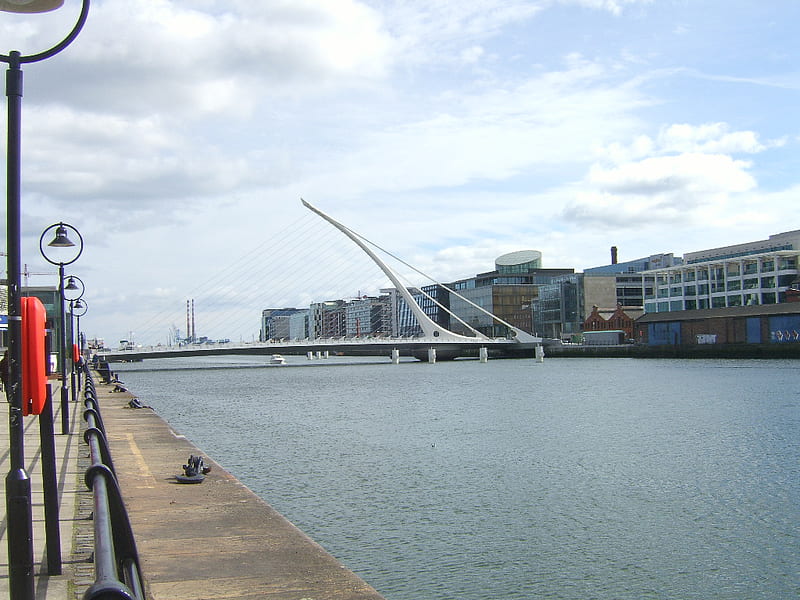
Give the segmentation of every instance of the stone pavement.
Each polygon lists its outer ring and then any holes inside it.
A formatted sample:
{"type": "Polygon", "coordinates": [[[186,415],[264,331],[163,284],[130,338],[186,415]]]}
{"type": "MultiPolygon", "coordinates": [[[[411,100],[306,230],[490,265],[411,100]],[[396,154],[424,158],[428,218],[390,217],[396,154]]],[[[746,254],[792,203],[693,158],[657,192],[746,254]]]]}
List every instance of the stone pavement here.
{"type": "MultiPolygon", "coordinates": [[[[48,575],[45,546],[44,500],[39,422],[39,416],[24,416],[24,447],[25,467],[31,482],[31,503],[33,522],[35,596],[37,600],[80,598],[85,588],[92,582],[94,568],[90,562],[92,542],[91,522],[86,520],[91,510],[91,495],[83,483],[83,469],[78,464],[79,453],[86,454],[86,446],[80,434],[83,423],[81,415],[82,407],[79,402],[69,402],[70,430],[67,435],[61,435],[60,386],[55,380],[51,380],[53,398],[57,481],[59,500],[60,546],[62,575],[48,575]],[[85,520],[82,529],[89,531],[89,538],[83,544],[73,545],[79,520],[85,520]],[[79,516],[75,510],[82,505],[84,514],[79,516]],[[85,584],[79,587],[75,584],[82,579],[85,584]]],[[[1,487],[3,517],[0,527],[0,597],[9,598],[9,571],[5,487],[2,483],[1,487]]],[[[2,392],[3,417],[5,422],[0,426],[0,470],[4,480],[10,469],[8,404],[2,392]]]]}

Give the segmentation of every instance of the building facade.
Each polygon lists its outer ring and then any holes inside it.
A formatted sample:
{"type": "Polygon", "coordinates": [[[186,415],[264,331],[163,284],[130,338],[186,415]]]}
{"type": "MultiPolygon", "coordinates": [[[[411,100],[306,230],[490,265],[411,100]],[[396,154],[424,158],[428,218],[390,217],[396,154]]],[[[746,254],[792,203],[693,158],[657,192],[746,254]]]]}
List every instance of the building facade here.
{"type": "Polygon", "coordinates": [[[346,335],[345,300],[335,300],[311,304],[309,311],[309,335],[310,339],[343,337],[346,335]]]}
{"type": "Polygon", "coordinates": [[[309,310],[305,309],[289,316],[289,339],[294,340],[304,340],[309,338],[309,310]]]}
{"type": "Polygon", "coordinates": [[[302,311],[300,309],[292,308],[282,308],[280,309],[266,309],[262,310],[261,326],[259,337],[260,341],[293,339],[290,330],[290,320],[292,316],[302,311]]]}
{"type": "Polygon", "coordinates": [[[356,299],[346,304],[345,309],[345,319],[346,337],[353,337],[392,336],[392,314],[390,297],[386,295],[379,298],[373,297],[364,297],[356,299]]]}
{"type": "Polygon", "coordinates": [[[595,331],[607,331],[616,330],[623,331],[627,340],[633,339],[636,333],[635,328],[636,319],[642,315],[644,311],[640,308],[636,309],[626,309],[619,303],[614,309],[602,309],[595,305],[589,315],[584,322],[583,327],[584,332],[595,331]]]}
{"type": "Polygon", "coordinates": [[[714,309],[701,309],[682,311],[671,311],[660,313],[647,313],[636,321],[636,342],[656,346],[671,345],[699,345],[716,344],[725,345],[748,344],[800,344],[800,306],[796,303],[742,306],[714,309]]]}
{"type": "Polygon", "coordinates": [[[538,286],[538,296],[532,303],[534,332],[541,336],[568,341],[578,341],[584,330],[584,322],[587,317],[587,306],[614,307],[621,305],[628,313],[640,311],[647,293],[653,293],[654,276],[642,277],[640,272],[650,268],[671,266],[682,261],[671,254],[659,254],[624,262],[617,262],[617,247],[611,247],[612,264],[587,269],[582,273],[574,273],[553,277],[550,282],[538,286]]]}
{"type": "Polygon", "coordinates": [[[645,309],[646,313],[729,308],[745,306],[780,304],[787,301],[787,293],[798,280],[798,259],[800,255],[800,230],[771,235],[767,240],[763,240],[730,246],[689,253],[685,254],[683,264],[670,267],[645,271],[641,277],[654,277],[653,293],[646,296],[645,309]]]}
{"type": "Polygon", "coordinates": [[[543,337],[568,341],[576,340],[582,330],[585,303],[584,296],[584,275],[579,273],[553,277],[550,283],[539,285],[537,297],[532,301],[531,308],[534,333],[543,337]]]}

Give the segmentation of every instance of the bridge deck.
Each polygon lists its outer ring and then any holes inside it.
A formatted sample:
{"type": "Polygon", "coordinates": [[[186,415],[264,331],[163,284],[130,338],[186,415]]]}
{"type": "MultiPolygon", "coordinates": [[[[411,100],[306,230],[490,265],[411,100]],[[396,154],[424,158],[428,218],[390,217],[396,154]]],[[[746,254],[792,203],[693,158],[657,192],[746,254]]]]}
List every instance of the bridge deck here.
{"type": "Polygon", "coordinates": [[[398,350],[401,356],[412,356],[423,359],[429,348],[435,348],[440,358],[473,357],[478,356],[480,347],[486,347],[492,356],[533,356],[535,348],[539,343],[520,342],[505,339],[464,341],[443,341],[435,339],[393,339],[376,338],[365,340],[336,339],[308,341],[243,344],[200,344],[177,346],[156,346],[124,350],[100,352],[100,356],[108,362],[138,361],[147,359],[225,355],[270,355],[274,354],[297,355],[320,352],[356,356],[390,356],[393,349],[398,350]]]}

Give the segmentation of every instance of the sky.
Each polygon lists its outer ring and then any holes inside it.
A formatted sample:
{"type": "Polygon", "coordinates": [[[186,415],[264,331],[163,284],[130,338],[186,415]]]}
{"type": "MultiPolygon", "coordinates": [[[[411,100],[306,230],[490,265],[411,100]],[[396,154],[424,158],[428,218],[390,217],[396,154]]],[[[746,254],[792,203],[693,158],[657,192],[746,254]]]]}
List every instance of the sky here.
{"type": "MultiPolygon", "coordinates": [[[[610,246],[618,246],[620,262],[664,252],[676,254],[762,239],[799,228],[800,64],[796,34],[800,5],[794,0],[405,0],[93,0],[85,27],[71,47],[45,61],[24,65],[22,157],[22,259],[30,286],[58,285],[57,269],[40,255],[40,236],[51,224],[64,221],[77,229],[85,242],[80,257],[65,270],[84,282],[87,308],[80,330],[114,348],[122,338],[141,344],[165,344],[186,330],[186,300],[195,300],[195,335],[238,341],[257,340],[261,310],[375,293],[389,282],[350,241],[301,205],[301,197],[435,280],[451,281],[491,270],[498,255],[527,248],[543,252],[543,267],[583,269],[610,263],[610,246]]],[[[0,52],[36,53],[60,40],[78,18],[79,0],[66,0],[63,8],[45,15],[0,14],[0,52]]],[[[430,282],[396,262],[410,286],[430,282]]]]}

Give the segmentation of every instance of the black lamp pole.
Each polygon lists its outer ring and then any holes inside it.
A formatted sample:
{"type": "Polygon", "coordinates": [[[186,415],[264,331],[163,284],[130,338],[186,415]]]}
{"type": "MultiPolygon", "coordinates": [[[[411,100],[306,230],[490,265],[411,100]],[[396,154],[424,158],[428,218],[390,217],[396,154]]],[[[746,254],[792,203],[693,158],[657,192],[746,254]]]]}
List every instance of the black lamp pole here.
{"type": "MultiPolygon", "coordinates": [[[[24,56],[18,51],[11,51],[6,55],[0,54],[0,61],[9,65],[6,74],[6,90],[8,113],[7,142],[7,269],[8,291],[8,386],[10,446],[9,450],[10,470],[5,480],[9,567],[9,589],[12,600],[34,600],[31,492],[30,480],[24,466],[24,434],[22,418],[23,395],[22,390],[21,309],[21,125],[22,77],[21,64],[41,61],[56,54],[68,46],[80,32],[88,14],[89,0],[83,0],[81,12],[77,22],[68,36],[57,45],[44,52],[24,56]]],[[[63,0],[39,0],[10,2],[1,0],[0,10],[7,12],[44,12],[60,7],[63,0]]]]}
{"type": "Polygon", "coordinates": [[[85,289],[83,282],[76,276],[72,275],[68,277],[68,284],[64,287],[65,293],[65,300],[69,301],[70,310],[69,329],[69,342],[65,346],[70,365],[71,377],[70,384],[72,401],[76,403],[78,388],[81,382],[76,382],[76,377],[75,358],[72,351],[77,340],[73,326],[76,308],[82,306],[81,302],[85,289]],[[67,298],[66,295],[67,289],[76,293],[67,298]],[[80,282],[80,287],[76,284],[80,282]]]}
{"type": "Polygon", "coordinates": [[[83,289],[77,287],[74,276],[70,277],[65,285],[64,267],[75,262],[80,256],[83,250],[83,239],[79,231],[71,225],[62,222],[46,227],[40,238],[40,252],[47,261],[59,267],[59,310],[61,325],[59,344],[61,383],[61,416],[62,428],[61,433],[65,435],[69,433],[69,385],[67,379],[67,363],[68,359],[67,336],[67,317],[66,312],[67,290],[79,290],[83,295],[83,289]],[[55,233],[55,238],[46,245],[49,250],[45,250],[44,240],[53,229],[55,233]],[[68,237],[70,232],[77,237],[77,244],[68,237]],[[53,253],[62,254],[65,250],[67,256],[56,257],[49,254],[53,253]]]}
{"type": "MultiPolygon", "coordinates": [[[[78,351],[78,360],[82,361],[83,355],[83,342],[81,336],[80,319],[88,310],[88,305],[85,300],[79,298],[70,302],[71,306],[70,310],[71,316],[75,317],[77,326],[76,331],[76,336],[78,351]]],[[[73,377],[77,377],[77,385],[74,379],[73,380],[73,402],[77,401],[77,390],[82,389],[82,369],[81,371],[82,362],[78,363],[73,362],[73,377]]]]}
{"type": "Polygon", "coordinates": [[[80,324],[80,318],[85,315],[88,311],[88,304],[84,299],[80,303],[76,303],[75,309],[77,309],[81,311],[76,313],[77,329],[76,329],[78,341],[79,351],[80,355],[83,356],[84,344],[84,336],[81,331],[80,324]]]}

